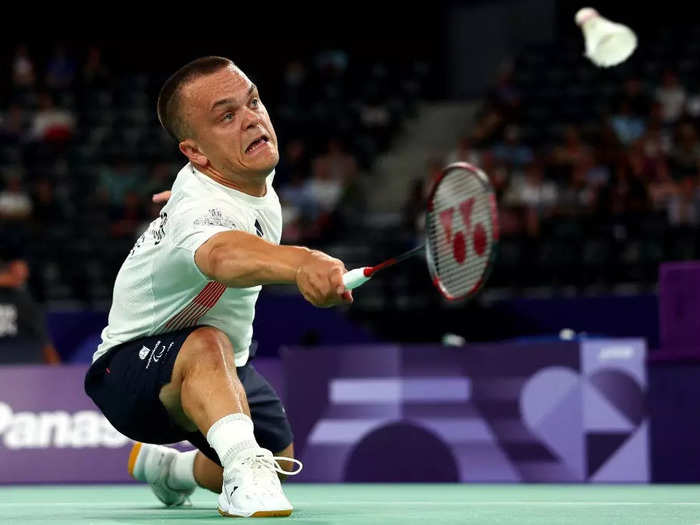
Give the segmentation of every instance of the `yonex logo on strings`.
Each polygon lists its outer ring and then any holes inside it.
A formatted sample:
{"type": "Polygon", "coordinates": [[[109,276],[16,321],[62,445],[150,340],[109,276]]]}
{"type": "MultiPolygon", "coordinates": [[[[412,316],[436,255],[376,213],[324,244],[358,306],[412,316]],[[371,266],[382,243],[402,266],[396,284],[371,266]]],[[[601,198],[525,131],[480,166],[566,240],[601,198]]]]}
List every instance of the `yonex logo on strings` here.
{"type": "Polygon", "coordinates": [[[452,246],[452,254],[455,260],[461,265],[466,259],[468,246],[467,242],[471,239],[473,246],[473,251],[480,257],[484,255],[486,251],[487,241],[487,235],[486,230],[481,222],[477,223],[472,230],[472,216],[475,200],[474,196],[464,201],[457,206],[449,208],[440,212],[439,217],[445,236],[446,242],[452,246]],[[453,227],[453,218],[455,211],[457,207],[465,228],[465,232],[459,231],[454,234],[453,227]]]}

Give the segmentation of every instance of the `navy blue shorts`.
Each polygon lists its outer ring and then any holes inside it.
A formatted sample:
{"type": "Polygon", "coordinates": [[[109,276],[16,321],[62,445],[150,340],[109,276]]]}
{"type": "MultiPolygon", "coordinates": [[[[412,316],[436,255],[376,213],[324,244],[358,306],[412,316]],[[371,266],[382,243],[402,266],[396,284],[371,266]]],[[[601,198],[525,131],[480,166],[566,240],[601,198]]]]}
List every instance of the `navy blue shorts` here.
{"type": "MultiPolygon", "coordinates": [[[[114,347],[92,364],[85,377],[85,391],[119,432],[136,441],[160,444],[189,441],[209,458],[220,464],[218,457],[201,432],[188,432],[175,424],[160,401],[159,394],[162,387],[170,382],[175,360],[182,345],[190,333],[200,327],[196,326],[173,332],[137,339],[114,347]]],[[[277,393],[250,363],[237,368],[237,374],[245,390],[254,426],[254,434],[260,446],[275,453],[283,450],[293,442],[293,435],[284,409],[277,393]]]]}

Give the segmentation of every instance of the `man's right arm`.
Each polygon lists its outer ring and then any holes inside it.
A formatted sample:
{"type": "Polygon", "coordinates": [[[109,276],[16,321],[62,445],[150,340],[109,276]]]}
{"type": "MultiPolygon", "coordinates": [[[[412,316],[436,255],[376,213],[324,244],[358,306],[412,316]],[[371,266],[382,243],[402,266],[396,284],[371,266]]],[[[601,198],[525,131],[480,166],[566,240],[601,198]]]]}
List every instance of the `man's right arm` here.
{"type": "Polygon", "coordinates": [[[232,230],[215,234],[195,251],[195,262],[202,273],[209,278],[222,283],[229,287],[241,288],[267,284],[296,284],[300,291],[309,302],[319,307],[327,307],[342,303],[352,303],[352,294],[343,286],[342,277],[346,270],[342,262],[321,252],[298,246],[280,246],[243,231],[232,230]]]}

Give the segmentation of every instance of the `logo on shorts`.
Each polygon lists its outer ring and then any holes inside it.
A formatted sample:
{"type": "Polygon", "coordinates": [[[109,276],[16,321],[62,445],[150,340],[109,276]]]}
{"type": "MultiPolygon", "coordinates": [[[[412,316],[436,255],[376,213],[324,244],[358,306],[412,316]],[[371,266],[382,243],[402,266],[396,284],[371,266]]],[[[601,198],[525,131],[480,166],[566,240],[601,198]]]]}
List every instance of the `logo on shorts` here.
{"type": "Polygon", "coordinates": [[[166,355],[174,344],[174,342],[171,342],[167,349],[164,344],[159,351],[159,347],[162,341],[158,340],[151,353],[146,368],[149,368],[151,362],[157,363],[165,353],[166,355]]]}
{"type": "Polygon", "coordinates": [[[139,352],[139,358],[142,360],[144,360],[152,350],[145,346],[142,346],[141,350],[139,352]]]}

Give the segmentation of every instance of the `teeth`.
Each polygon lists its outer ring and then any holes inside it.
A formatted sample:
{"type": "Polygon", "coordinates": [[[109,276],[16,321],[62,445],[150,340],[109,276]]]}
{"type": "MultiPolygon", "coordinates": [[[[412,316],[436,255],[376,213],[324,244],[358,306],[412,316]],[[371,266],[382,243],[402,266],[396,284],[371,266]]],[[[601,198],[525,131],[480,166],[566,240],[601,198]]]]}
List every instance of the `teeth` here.
{"type": "Polygon", "coordinates": [[[262,137],[258,139],[257,139],[252,143],[248,146],[246,152],[250,152],[256,148],[260,145],[269,141],[266,137],[262,137]]]}

